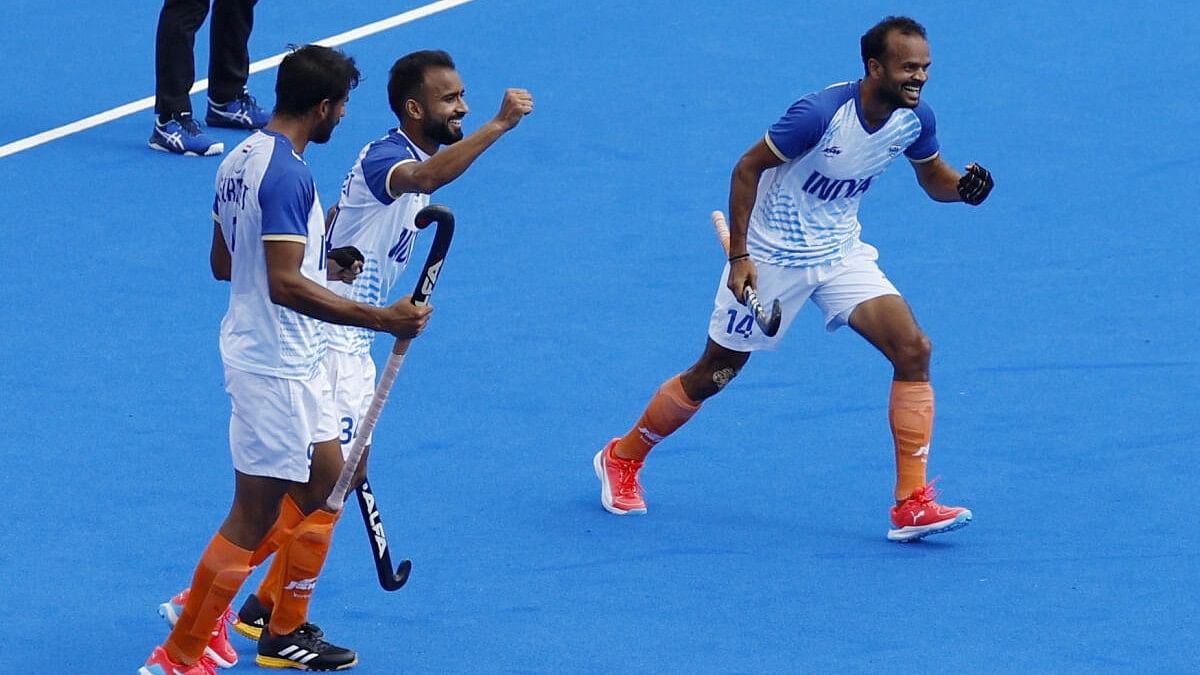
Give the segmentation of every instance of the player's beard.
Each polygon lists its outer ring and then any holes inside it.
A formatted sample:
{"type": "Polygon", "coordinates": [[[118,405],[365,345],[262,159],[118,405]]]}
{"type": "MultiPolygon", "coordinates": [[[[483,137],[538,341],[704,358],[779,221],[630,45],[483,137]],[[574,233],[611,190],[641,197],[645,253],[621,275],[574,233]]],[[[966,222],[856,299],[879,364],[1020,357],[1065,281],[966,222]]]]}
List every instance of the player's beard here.
{"type": "Polygon", "coordinates": [[[337,116],[331,114],[326,118],[314,129],[311,139],[312,143],[323,144],[327,142],[331,139],[333,130],[337,125],[340,120],[337,116]]]}
{"type": "Polygon", "coordinates": [[[886,87],[880,87],[881,97],[886,104],[894,108],[915,108],[919,104],[920,90],[918,90],[918,102],[913,102],[908,99],[903,89],[905,85],[912,84],[908,79],[895,83],[894,88],[886,87]]]}
{"type": "Polygon", "coordinates": [[[450,121],[461,120],[463,116],[449,118],[444,121],[438,121],[430,120],[424,131],[426,136],[441,145],[450,145],[457,142],[463,138],[463,132],[461,126],[453,127],[450,125],[450,121]]]}

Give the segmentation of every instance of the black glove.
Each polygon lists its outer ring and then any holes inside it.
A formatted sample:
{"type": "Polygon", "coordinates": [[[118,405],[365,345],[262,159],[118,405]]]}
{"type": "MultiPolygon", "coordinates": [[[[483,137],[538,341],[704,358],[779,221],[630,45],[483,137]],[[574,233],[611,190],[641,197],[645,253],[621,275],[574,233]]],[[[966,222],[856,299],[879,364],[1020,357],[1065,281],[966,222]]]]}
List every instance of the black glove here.
{"type": "Polygon", "coordinates": [[[995,184],[989,171],[977,164],[971,163],[966,168],[966,173],[959,179],[957,187],[958,193],[963,202],[973,205],[980,205],[987,197],[995,184]]]}
{"type": "Polygon", "coordinates": [[[362,253],[355,246],[346,246],[329,250],[326,257],[332,260],[343,269],[348,269],[352,267],[355,262],[362,263],[366,261],[362,253]]]}

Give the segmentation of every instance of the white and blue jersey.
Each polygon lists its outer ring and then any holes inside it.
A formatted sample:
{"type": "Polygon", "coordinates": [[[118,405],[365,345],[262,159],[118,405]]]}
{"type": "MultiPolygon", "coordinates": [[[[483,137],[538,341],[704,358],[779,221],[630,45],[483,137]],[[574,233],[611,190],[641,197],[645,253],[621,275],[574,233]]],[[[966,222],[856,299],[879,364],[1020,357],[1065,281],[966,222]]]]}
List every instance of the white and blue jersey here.
{"type": "Polygon", "coordinates": [[[313,282],[325,286],[325,231],[323,214],[309,167],[295,151],[290,140],[281,134],[260,130],[241,143],[222,162],[216,175],[213,215],[220,227],[231,256],[230,302],[221,324],[220,347],[224,363],[229,367],[257,374],[290,379],[312,379],[317,373],[326,348],[320,321],[271,302],[269,289],[264,241],[291,241],[306,245],[300,273],[313,282]]]}
{"type": "MultiPolygon", "coordinates": [[[[416,214],[431,201],[429,195],[422,193],[393,194],[389,188],[389,179],[396,167],[404,163],[425,161],[429,157],[405,136],[401,130],[393,129],[385,136],[365,146],[344,181],[339,199],[337,213],[330,229],[330,247],[356,246],[364,256],[363,271],[352,284],[334,283],[329,287],[340,295],[362,303],[382,307],[387,301],[390,291],[406,267],[411,255],[417,231],[414,222],[416,214]]],[[[326,328],[330,348],[352,354],[369,354],[375,331],[351,326],[331,325],[326,328]]]]}
{"type": "Polygon", "coordinates": [[[748,250],[755,260],[785,267],[805,267],[839,261],[858,243],[861,227],[857,217],[860,200],[872,183],[902,152],[914,163],[935,159],[939,151],[933,111],[922,100],[915,109],[897,108],[881,126],[869,131],[860,106],[858,82],[836,84],[801,98],[766,132],[765,143],[785,163],[763,172],[749,223],[748,250]]]}

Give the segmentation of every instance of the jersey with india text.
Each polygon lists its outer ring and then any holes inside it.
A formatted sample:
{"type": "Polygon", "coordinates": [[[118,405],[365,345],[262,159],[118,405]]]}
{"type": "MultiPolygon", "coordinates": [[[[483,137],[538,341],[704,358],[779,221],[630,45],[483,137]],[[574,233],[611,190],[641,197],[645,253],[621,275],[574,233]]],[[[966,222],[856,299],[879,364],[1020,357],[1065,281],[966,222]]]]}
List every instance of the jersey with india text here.
{"type": "MultiPolygon", "coordinates": [[[[391,290],[409,262],[417,231],[414,223],[416,214],[430,202],[430,195],[422,193],[391,194],[388,184],[393,170],[402,163],[425,161],[429,157],[406,137],[400,129],[394,129],[385,136],[365,146],[344,181],[335,218],[330,228],[330,247],[356,246],[364,256],[363,271],[352,284],[331,283],[330,288],[341,295],[362,303],[384,306],[391,290]]],[[[330,348],[353,354],[368,354],[376,332],[352,326],[331,325],[326,328],[330,348]]]]}
{"type": "Polygon", "coordinates": [[[325,286],[325,231],[323,215],[310,169],[286,136],[265,130],[254,133],[239,145],[222,161],[216,176],[213,216],[220,228],[231,257],[230,302],[221,324],[220,347],[223,360],[231,368],[259,374],[290,379],[310,379],[316,375],[325,350],[322,322],[272,302],[269,294],[264,241],[285,241],[305,244],[301,274],[316,283],[325,286]]]}
{"type": "Polygon", "coordinates": [[[915,164],[935,159],[939,151],[933,111],[922,100],[915,109],[897,108],[880,127],[869,131],[860,108],[859,82],[837,84],[799,99],[769,130],[764,138],[768,146],[785,163],[763,172],[749,224],[748,249],[755,260],[786,267],[805,267],[840,260],[858,243],[861,227],[856,214],[862,197],[883,172],[902,152],[915,164]]]}

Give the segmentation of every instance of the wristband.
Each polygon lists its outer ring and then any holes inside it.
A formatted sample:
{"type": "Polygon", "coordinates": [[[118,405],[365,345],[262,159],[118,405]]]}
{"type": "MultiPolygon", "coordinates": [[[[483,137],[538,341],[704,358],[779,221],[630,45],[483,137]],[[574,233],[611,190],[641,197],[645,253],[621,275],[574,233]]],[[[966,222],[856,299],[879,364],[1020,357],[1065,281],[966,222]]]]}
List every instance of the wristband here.
{"type": "Polygon", "coordinates": [[[744,259],[750,258],[750,254],[746,253],[734,256],[728,258],[728,262],[731,263],[744,259]]]}

